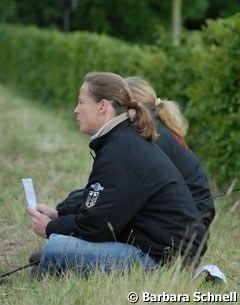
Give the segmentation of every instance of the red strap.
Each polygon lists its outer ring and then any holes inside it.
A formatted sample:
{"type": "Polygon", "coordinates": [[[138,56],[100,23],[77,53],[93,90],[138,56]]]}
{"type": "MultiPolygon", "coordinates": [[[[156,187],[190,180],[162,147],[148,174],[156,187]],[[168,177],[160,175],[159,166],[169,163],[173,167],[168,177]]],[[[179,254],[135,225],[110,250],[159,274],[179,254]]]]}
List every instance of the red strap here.
{"type": "Polygon", "coordinates": [[[177,132],[172,131],[172,135],[175,137],[179,144],[183,146],[187,149],[189,149],[189,146],[188,145],[182,137],[176,133],[177,132]]]}

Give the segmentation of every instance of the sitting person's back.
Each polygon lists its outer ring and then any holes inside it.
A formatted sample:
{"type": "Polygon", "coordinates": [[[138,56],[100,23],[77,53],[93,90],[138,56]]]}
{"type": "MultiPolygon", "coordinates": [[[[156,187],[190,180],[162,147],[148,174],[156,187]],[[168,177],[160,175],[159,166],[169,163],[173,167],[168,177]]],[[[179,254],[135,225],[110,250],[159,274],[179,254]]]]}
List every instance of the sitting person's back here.
{"type": "Polygon", "coordinates": [[[149,110],[154,119],[156,128],[160,136],[156,141],[156,143],[168,156],[177,168],[183,177],[192,195],[194,202],[196,202],[197,207],[202,216],[206,228],[208,228],[214,217],[215,213],[214,203],[212,197],[208,180],[198,159],[188,146],[184,139],[184,137],[187,131],[188,125],[185,119],[181,114],[179,109],[176,103],[171,101],[163,100],[158,99],[154,90],[145,80],[137,77],[130,77],[126,79],[133,95],[133,98],[144,104],[149,110]]]}

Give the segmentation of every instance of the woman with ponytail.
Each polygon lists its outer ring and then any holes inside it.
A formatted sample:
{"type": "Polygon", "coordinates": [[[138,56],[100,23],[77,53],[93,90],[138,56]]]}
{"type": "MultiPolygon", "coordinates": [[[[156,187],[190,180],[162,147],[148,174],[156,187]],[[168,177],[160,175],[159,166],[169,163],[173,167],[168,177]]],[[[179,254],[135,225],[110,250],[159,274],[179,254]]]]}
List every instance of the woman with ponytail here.
{"type": "Polygon", "coordinates": [[[86,273],[99,269],[104,272],[115,270],[121,273],[130,268],[135,263],[142,265],[145,269],[151,269],[174,260],[179,254],[183,259],[183,263],[196,263],[206,250],[204,239],[205,230],[204,225],[196,208],[192,203],[192,196],[178,171],[169,159],[153,142],[157,136],[152,118],[149,112],[137,99],[133,98],[127,82],[117,74],[105,72],[94,72],[86,75],[80,90],[78,103],[74,111],[81,132],[91,136],[89,147],[95,153],[92,170],[87,184],[81,196],[71,196],[71,204],[61,204],[55,209],[50,208],[46,205],[38,205],[36,210],[29,209],[32,219],[33,230],[37,235],[48,238],[41,255],[39,268],[64,272],[67,268],[71,268],[86,273]],[[129,120],[131,111],[136,112],[133,120],[129,120]]]}
{"type": "Polygon", "coordinates": [[[128,77],[126,80],[130,88],[133,98],[142,103],[150,112],[155,122],[155,126],[159,136],[156,143],[168,156],[177,168],[183,177],[192,195],[194,201],[202,217],[202,218],[207,230],[214,217],[215,211],[213,199],[202,202],[198,202],[212,197],[208,180],[204,173],[199,161],[193,152],[189,148],[184,138],[188,130],[188,122],[181,113],[178,104],[175,102],[158,98],[154,90],[147,81],[138,77],[128,77]]]}

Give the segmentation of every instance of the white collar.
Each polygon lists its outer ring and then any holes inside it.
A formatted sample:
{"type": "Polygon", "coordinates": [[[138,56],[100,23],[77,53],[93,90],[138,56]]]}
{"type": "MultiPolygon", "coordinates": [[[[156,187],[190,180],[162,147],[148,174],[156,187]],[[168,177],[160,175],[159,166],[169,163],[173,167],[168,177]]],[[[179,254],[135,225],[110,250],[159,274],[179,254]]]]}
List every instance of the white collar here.
{"type": "Polygon", "coordinates": [[[123,113],[115,117],[107,122],[92,136],[91,137],[91,141],[92,141],[101,136],[106,134],[107,133],[116,126],[122,122],[128,119],[128,113],[126,112],[123,113]]]}

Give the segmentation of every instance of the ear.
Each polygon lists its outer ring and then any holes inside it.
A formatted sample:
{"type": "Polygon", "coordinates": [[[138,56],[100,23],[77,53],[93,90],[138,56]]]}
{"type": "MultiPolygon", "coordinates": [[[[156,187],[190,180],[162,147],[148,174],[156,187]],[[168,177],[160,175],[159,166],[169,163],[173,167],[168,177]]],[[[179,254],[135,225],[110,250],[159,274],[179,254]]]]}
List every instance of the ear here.
{"type": "Polygon", "coordinates": [[[109,106],[109,102],[110,104],[109,100],[105,99],[103,99],[99,102],[99,106],[98,113],[100,115],[105,114],[108,110],[109,106]]]}

